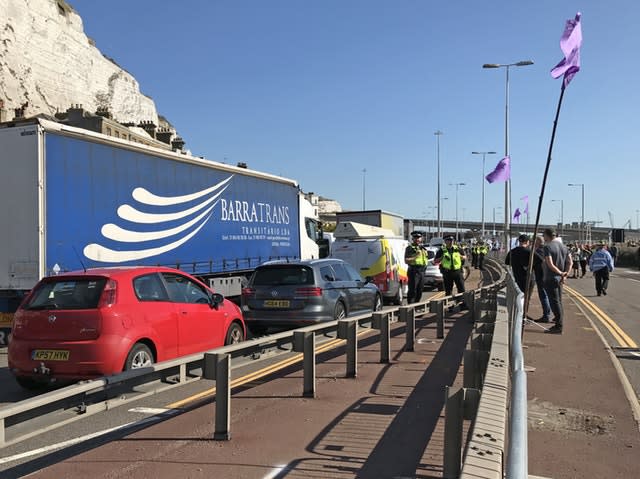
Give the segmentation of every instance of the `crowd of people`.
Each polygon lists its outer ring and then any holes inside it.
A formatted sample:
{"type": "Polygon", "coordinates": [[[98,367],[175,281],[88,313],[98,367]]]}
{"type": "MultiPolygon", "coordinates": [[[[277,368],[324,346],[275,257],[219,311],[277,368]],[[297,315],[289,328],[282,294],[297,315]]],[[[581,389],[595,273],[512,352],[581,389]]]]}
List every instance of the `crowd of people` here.
{"type": "Polygon", "coordinates": [[[536,237],[531,249],[531,239],[525,234],[518,236],[518,245],[506,254],[505,263],[511,266],[515,280],[521,291],[527,292],[529,301],[535,284],[543,313],[541,317],[533,320],[542,323],[555,323],[552,327],[544,330],[548,333],[562,334],[563,324],[562,290],[567,278],[583,278],[587,273],[587,266],[593,274],[597,296],[606,295],[609,284],[609,274],[613,271],[619,250],[615,244],[609,245],[603,241],[593,245],[574,243],[565,245],[553,229],[545,229],[542,237],[536,237]],[[530,262],[533,274],[529,275],[530,262]]]}

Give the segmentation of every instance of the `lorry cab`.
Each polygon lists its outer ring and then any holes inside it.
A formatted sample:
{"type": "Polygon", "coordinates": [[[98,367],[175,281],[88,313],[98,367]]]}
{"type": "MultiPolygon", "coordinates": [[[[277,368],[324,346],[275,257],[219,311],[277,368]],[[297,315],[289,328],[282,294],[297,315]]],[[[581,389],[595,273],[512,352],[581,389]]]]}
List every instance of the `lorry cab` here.
{"type": "Polygon", "coordinates": [[[401,304],[406,293],[408,281],[407,270],[407,265],[404,261],[404,252],[409,243],[405,239],[395,236],[390,230],[352,222],[338,223],[334,234],[335,240],[332,246],[330,257],[341,259],[350,264],[365,278],[369,278],[376,285],[386,301],[395,304],[401,304]]]}

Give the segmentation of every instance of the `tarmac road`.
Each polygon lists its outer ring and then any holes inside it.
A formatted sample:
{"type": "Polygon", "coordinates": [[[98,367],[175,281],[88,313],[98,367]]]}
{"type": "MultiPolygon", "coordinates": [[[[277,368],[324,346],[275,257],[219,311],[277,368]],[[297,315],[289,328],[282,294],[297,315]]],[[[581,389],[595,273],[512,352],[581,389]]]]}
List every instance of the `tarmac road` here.
{"type": "Polygon", "coordinates": [[[622,365],[626,374],[634,389],[636,396],[640,397],[640,341],[640,271],[626,268],[617,268],[611,275],[609,287],[606,296],[597,296],[595,289],[595,281],[590,272],[584,278],[570,279],[567,284],[567,298],[578,300],[578,304],[587,312],[597,317],[596,324],[614,350],[622,365]],[[581,302],[572,291],[576,292],[584,298],[581,302]]]}

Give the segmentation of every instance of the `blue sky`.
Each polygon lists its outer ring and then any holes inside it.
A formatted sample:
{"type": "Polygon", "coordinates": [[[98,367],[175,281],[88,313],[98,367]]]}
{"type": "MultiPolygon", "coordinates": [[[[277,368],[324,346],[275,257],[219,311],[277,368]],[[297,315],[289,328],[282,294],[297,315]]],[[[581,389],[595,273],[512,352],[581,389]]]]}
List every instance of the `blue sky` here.
{"type": "MultiPolygon", "coordinates": [[[[612,211],[617,228],[629,219],[636,228],[636,209],[640,209],[638,152],[640,135],[637,53],[640,37],[637,22],[640,5],[634,0],[597,1],[545,0],[522,2],[507,1],[347,0],[192,0],[186,3],[164,0],[108,1],[78,0],[70,2],[83,18],[85,30],[101,50],[137,77],[143,92],[154,99],[159,111],[177,127],[193,154],[228,163],[245,162],[252,168],[296,179],[304,189],[338,200],[346,210],[362,208],[362,169],[366,168],[366,208],[394,211],[409,217],[425,217],[436,202],[436,141],[433,132],[440,129],[442,179],[443,217],[455,217],[455,188],[448,183],[465,182],[459,193],[459,214],[467,219],[480,219],[482,160],[470,151],[492,150],[504,153],[504,70],[482,70],[483,63],[508,63],[531,59],[536,65],[511,69],[510,145],[514,210],[521,196],[530,195],[533,214],[537,202],[560,85],[548,72],[562,57],[558,42],[566,20],[581,10],[583,26],[582,69],[566,91],[542,213],[543,222],[557,222],[561,204],[550,199],[564,200],[564,222],[579,221],[581,212],[580,188],[568,188],[567,183],[585,183],[585,218],[609,224],[608,211],[612,211]]],[[[503,185],[486,185],[486,220],[490,221],[493,207],[503,205],[503,185]]],[[[487,173],[501,156],[487,157],[487,173]]]]}

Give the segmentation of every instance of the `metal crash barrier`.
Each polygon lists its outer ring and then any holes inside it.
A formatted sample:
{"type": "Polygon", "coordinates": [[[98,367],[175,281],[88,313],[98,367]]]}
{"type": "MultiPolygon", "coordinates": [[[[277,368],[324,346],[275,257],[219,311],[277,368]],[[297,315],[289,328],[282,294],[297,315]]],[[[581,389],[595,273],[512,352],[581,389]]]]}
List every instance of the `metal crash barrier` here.
{"type": "Polygon", "coordinates": [[[445,388],[445,428],[443,469],[445,478],[465,478],[526,479],[528,475],[527,432],[527,382],[522,347],[524,295],[519,289],[511,273],[503,268],[503,275],[496,288],[490,291],[482,298],[475,310],[477,316],[469,347],[464,354],[463,387],[457,390],[445,388]]]}

